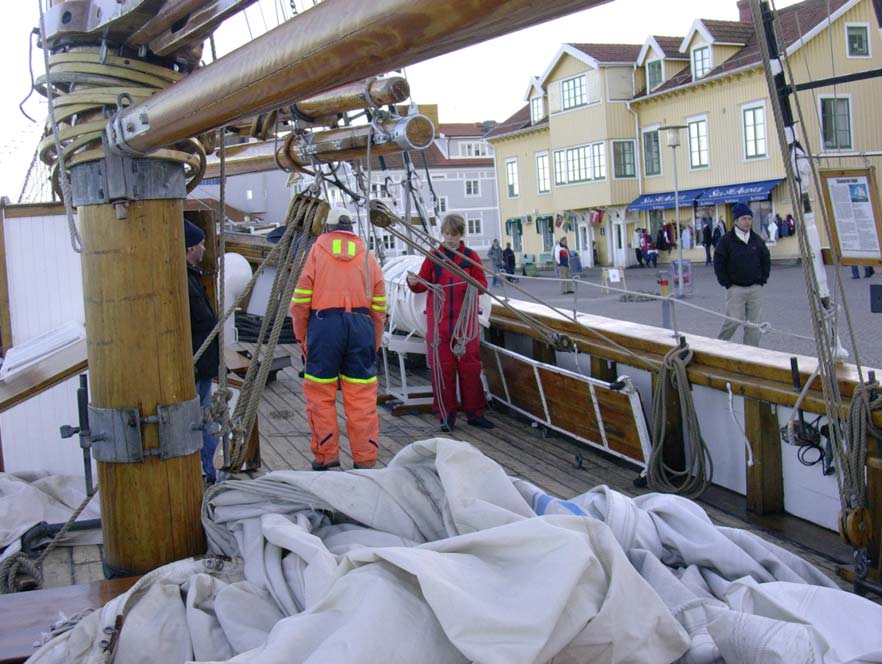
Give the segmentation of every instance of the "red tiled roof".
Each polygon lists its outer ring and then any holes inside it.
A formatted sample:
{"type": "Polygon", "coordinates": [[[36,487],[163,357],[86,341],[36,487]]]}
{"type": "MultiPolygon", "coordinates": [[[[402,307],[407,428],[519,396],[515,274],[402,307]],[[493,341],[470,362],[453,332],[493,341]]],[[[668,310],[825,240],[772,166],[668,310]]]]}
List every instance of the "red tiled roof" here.
{"type": "MultiPolygon", "coordinates": [[[[429,148],[423,151],[410,151],[411,160],[418,171],[422,169],[424,164],[423,157],[425,156],[425,162],[429,168],[445,168],[462,167],[481,168],[492,167],[494,163],[493,157],[483,158],[464,158],[446,159],[436,144],[434,142],[429,148]]],[[[387,169],[392,170],[402,170],[404,166],[403,155],[399,152],[383,155],[383,160],[387,169]]],[[[379,159],[371,158],[371,170],[378,171],[382,169],[379,159]]]]}
{"type": "Polygon", "coordinates": [[[486,139],[491,139],[510,134],[533,127],[540,128],[548,124],[548,116],[534,126],[531,122],[530,107],[528,103],[507,119],[497,125],[483,137],[486,139]]]}
{"type": "Polygon", "coordinates": [[[594,44],[572,43],[570,45],[588,55],[596,60],[600,63],[614,63],[623,62],[634,63],[642,49],[642,45],[626,44],[594,44]]]}
{"type": "MultiPolygon", "coordinates": [[[[778,10],[778,24],[784,45],[790,47],[820,24],[828,19],[828,4],[830,13],[834,13],[850,0],[805,0],[803,2],[778,10]]],[[[750,30],[750,35],[746,40],[745,46],[732,56],[709,72],[705,79],[714,78],[741,69],[759,64],[762,60],[758,42],[752,26],[747,24],[738,24],[744,26],[744,30],[750,30]]],[[[687,67],[653,91],[653,95],[674,89],[692,82],[691,69],[687,67]]],[[[703,21],[710,30],[709,23],[730,23],[734,22],[703,21]]],[[[645,92],[636,95],[641,97],[645,92]]]]}
{"type": "Polygon", "coordinates": [[[714,41],[733,44],[745,44],[754,36],[754,28],[752,23],[744,23],[737,21],[730,21],[707,19],[701,19],[702,23],[712,35],[714,41]]]}
{"type": "Polygon", "coordinates": [[[654,39],[663,52],[663,57],[670,59],[689,59],[687,54],[680,53],[679,49],[684,37],[677,37],[653,35],[654,39]]]}
{"type": "Polygon", "coordinates": [[[487,131],[487,127],[482,123],[440,123],[435,131],[439,134],[442,133],[450,137],[479,137],[484,135],[487,131]]]}

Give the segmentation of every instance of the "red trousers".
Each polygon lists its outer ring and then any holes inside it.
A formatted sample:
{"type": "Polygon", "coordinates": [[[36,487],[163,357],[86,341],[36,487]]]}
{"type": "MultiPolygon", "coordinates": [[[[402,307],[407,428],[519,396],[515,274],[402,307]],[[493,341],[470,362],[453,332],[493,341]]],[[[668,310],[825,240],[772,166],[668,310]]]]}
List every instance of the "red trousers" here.
{"type": "Polygon", "coordinates": [[[429,366],[432,374],[433,394],[433,411],[443,420],[449,417],[455,419],[456,413],[460,404],[457,398],[457,380],[458,378],[462,409],[465,411],[468,421],[481,416],[486,402],[481,377],[481,362],[479,352],[480,339],[474,339],[467,344],[465,354],[457,358],[452,351],[449,336],[442,334],[439,339],[438,356],[439,368],[434,367],[435,358],[432,339],[427,340],[429,366]]]}

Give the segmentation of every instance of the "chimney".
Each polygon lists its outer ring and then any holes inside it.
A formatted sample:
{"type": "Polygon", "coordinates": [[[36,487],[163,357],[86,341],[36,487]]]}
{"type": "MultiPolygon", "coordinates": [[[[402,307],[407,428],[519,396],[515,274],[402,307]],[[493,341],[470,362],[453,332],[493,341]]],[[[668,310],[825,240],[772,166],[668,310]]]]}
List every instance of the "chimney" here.
{"type": "Polygon", "coordinates": [[[753,25],[752,12],[749,0],[737,0],[737,5],[739,13],[739,22],[753,25]]]}

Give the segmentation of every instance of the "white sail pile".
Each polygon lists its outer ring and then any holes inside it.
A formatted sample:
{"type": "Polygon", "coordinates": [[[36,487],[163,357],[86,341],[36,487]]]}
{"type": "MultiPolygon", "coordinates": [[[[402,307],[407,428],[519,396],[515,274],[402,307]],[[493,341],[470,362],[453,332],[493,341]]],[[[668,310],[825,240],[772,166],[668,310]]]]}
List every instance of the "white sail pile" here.
{"type": "Polygon", "coordinates": [[[566,502],[549,496],[527,483],[509,478],[501,467],[466,443],[433,438],[405,447],[385,469],[341,473],[275,472],[255,481],[222,483],[208,491],[202,512],[211,551],[226,557],[182,560],[154,571],[121,596],[41,648],[29,661],[41,664],[92,662],[362,662],[481,663],[546,662],[882,662],[882,607],[840,590],[807,562],[747,532],[715,527],[697,505],[681,498],[651,494],[632,500],[603,486],[566,502]]]}

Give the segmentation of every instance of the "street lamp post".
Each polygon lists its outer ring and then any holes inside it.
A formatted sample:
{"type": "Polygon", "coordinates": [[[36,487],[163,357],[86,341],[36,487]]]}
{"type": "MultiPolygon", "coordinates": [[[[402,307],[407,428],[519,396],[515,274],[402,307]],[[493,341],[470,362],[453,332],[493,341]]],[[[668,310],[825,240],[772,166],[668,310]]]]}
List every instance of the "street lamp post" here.
{"type": "Polygon", "coordinates": [[[674,125],[660,128],[667,131],[667,145],[672,148],[673,162],[675,219],[676,229],[676,240],[678,248],[678,255],[677,280],[678,284],[677,293],[678,298],[684,298],[683,279],[682,234],[680,224],[680,215],[677,160],[677,148],[680,144],[680,130],[687,127],[680,125],[674,125]]]}

